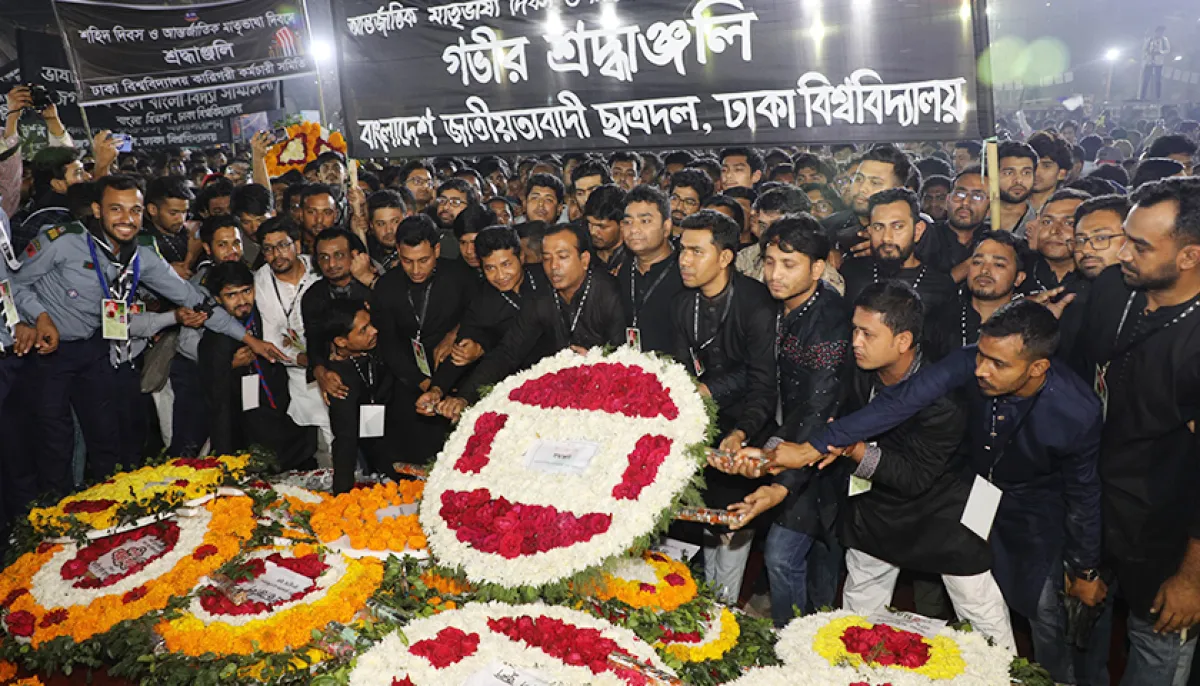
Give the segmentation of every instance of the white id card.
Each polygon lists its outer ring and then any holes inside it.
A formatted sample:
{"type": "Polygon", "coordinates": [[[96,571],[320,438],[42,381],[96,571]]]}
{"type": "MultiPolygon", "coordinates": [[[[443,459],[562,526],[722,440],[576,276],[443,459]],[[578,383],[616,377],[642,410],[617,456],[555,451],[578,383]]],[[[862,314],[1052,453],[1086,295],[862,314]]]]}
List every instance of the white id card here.
{"type": "Polygon", "coordinates": [[[102,335],[104,340],[111,340],[124,341],[129,340],[129,316],[127,303],[121,300],[111,299],[103,299],[102,304],[102,335]]]}
{"type": "Polygon", "coordinates": [[[253,374],[241,377],[241,394],[243,411],[248,411],[258,409],[260,405],[259,400],[259,378],[257,374],[253,374]]]}
{"type": "Polygon", "coordinates": [[[985,541],[989,538],[993,523],[1003,492],[989,481],[981,476],[976,475],[964,512],[961,519],[961,523],[985,541]]]}
{"type": "Polygon", "coordinates": [[[419,370],[425,377],[431,377],[431,368],[423,345],[419,339],[415,338],[410,340],[415,360],[419,370]]]}
{"type": "Polygon", "coordinates": [[[10,330],[20,323],[20,318],[15,301],[9,280],[0,281],[0,298],[3,302],[3,311],[10,330]]]}
{"type": "Polygon", "coordinates": [[[872,481],[857,476],[851,475],[849,483],[849,487],[848,496],[853,497],[868,492],[872,489],[872,481]]]}
{"type": "Polygon", "coordinates": [[[635,327],[626,327],[626,344],[630,347],[639,352],[641,352],[641,338],[640,329],[635,327]]]}
{"type": "Polygon", "coordinates": [[[359,426],[360,438],[376,438],[384,436],[385,416],[385,405],[360,405],[360,419],[359,426]]]}

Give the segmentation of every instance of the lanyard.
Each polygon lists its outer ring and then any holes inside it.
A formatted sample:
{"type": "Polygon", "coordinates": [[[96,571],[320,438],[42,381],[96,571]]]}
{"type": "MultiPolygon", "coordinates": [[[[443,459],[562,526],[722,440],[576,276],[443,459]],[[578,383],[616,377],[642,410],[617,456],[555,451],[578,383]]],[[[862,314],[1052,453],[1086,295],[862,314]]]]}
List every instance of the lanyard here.
{"type": "Polygon", "coordinates": [[[1125,355],[1138,345],[1147,340],[1152,336],[1178,323],[1191,314],[1200,304],[1200,298],[1194,298],[1191,304],[1182,312],[1176,316],[1163,326],[1149,332],[1140,338],[1132,341],[1123,348],[1118,348],[1119,341],[1137,292],[1135,292],[1130,294],[1123,312],[1114,340],[1114,353],[1112,359],[1125,355]]]}
{"type": "MultiPolygon", "coordinates": [[[[118,283],[127,269],[132,269],[132,285],[124,297],[127,304],[131,305],[140,280],[140,253],[135,249],[134,256],[129,266],[121,268],[118,278],[118,283]]],[[[105,295],[110,297],[117,295],[110,288],[98,258],[93,237],[89,234],[87,240],[93,267],[98,277],[100,284],[105,295]]]]}
{"type": "Polygon", "coordinates": [[[425,293],[422,308],[419,316],[417,315],[414,301],[411,290],[406,290],[406,296],[412,310],[417,323],[417,332],[415,338],[420,339],[430,300],[433,281],[433,275],[431,275],[425,289],[425,293]]]}
{"type": "Polygon", "coordinates": [[[9,220],[6,215],[0,212],[0,255],[12,271],[20,270],[21,263],[16,254],[11,242],[9,220]]]}
{"type": "Polygon", "coordinates": [[[970,304],[970,300],[964,300],[962,304],[961,317],[961,327],[962,347],[969,345],[967,330],[967,315],[970,304]]]}
{"type": "Polygon", "coordinates": [[[992,398],[990,402],[991,416],[991,424],[988,443],[984,449],[994,456],[987,475],[987,481],[993,482],[994,471],[1004,455],[1009,444],[1023,426],[1028,418],[1032,416],[1038,402],[1042,396],[1041,393],[1045,390],[1044,385],[1026,411],[1017,421],[1003,442],[998,447],[995,442],[998,435],[997,430],[997,422],[996,399],[992,398]]]}
{"type": "MultiPolygon", "coordinates": [[[[260,385],[266,396],[269,404],[272,409],[278,409],[272,392],[266,381],[264,373],[259,361],[256,356],[252,363],[252,365],[258,377],[260,385]]],[[[245,325],[245,330],[253,335],[255,332],[255,315],[252,311],[245,325]]]]}
{"type": "Polygon", "coordinates": [[[301,281],[296,287],[296,294],[293,298],[290,305],[285,307],[282,298],[278,285],[278,281],[273,272],[271,275],[273,288],[278,301],[285,315],[285,320],[288,326],[291,326],[290,319],[297,303],[300,299],[302,294],[301,291],[304,277],[302,276],[301,281]]]}
{"type": "MultiPolygon", "coordinates": [[[[922,266],[912,286],[914,291],[918,291],[921,282],[927,270],[927,265],[922,265],[922,266]]],[[[873,261],[872,265],[873,273],[873,283],[877,283],[879,279],[878,261],[873,261]]]]}
{"type": "MultiPolygon", "coordinates": [[[[699,345],[698,350],[702,351],[712,343],[719,334],[728,317],[734,297],[734,286],[731,280],[728,291],[727,300],[719,321],[712,335],[703,343],[699,345]]],[[[692,340],[693,344],[699,343],[699,310],[701,294],[698,291],[695,296],[694,305],[693,328],[693,336],[692,340]]]]}
{"type": "MultiPolygon", "coordinates": [[[[569,330],[569,336],[573,336],[579,321],[580,316],[585,305],[589,294],[592,281],[592,274],[589,269],[588,275],[583,288],[583,293],[580,299],[578,307],[575,312],[569,330]]],[[[556,304],[561,313],[563,305],[563,300],[556,290],[554,292],[556,304]]]]}
{"type": "Polygon", "coordinates": [[[374,371],[373,358],[368,354],[362,356],[350,358],[360,378],[363,382],[368,396],[369,404],[374,404],[374,371]],[[364,359],[366,363],[366,374],[359,363],[359,359],[364,359]]]}
{"type": "MultiPolygon", "coordinates": [[[[632,326],[636,328],[638,324],[639,312],[648,300],[654,291],[663,281],[670,270],[671,265],[668,263],[649,287],[645,291],[639,305],[635,292],[635,286],[639,272],[636,268],[636,260],[630,263],[630,299],[633,311],[632,326]]],[[[674,252],[672,252],[670,257],[674,257],[674,252]]]]}
{"type": "Polygon", "coordinates": [[[512,298],[505,292],[500,292],[501,297],[512,307],[518,311],[522,310],[521,309],[521,305],[512,298]]]}

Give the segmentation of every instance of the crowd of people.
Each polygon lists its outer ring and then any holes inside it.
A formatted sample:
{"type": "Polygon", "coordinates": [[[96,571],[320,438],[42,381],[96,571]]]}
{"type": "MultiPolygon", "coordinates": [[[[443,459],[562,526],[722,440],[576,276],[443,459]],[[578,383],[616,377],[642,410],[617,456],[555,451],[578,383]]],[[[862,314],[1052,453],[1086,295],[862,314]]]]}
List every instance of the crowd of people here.
{"type": "Polygon", "coordinates": [[[1195,121],[1045,121],[1028,137],[1014,136],[998,145],[999,216],[994,217],[980,141],[689,151],[426,159],[352,166],[334,151],[273,179],[264,160],[272,138],[261,132],[241,157],[220,150],[119,154],[108,131],[97,135],[88,154],[75,149],[52,108],[43,111],[51,144],[24,162],[13,132],[29,92],[11,90],[0,177],[4,226],[0,384],[5,512],[13,518],[39,496],[73,491],[72,456],[83,452],[86,478],[97,480],[165,449],[172,456],[230,452],[256,443],[274,453],[280,470],[332,466],[336,492],[353,488],[356,470],[394,477],[393,462],[427,464],[480,390],[560,350],[626,345],[674,357],[718,407],[718,451],[706,472],[706,504],[738,514],[736,524],[694,532],[707,578],[729,603],[739,600],[751,547],[762,544],[772,618],[782,626],[798,611],[840,605],[865,614],[888,606],[900,571],[914,574],[917,609],[929,615],[955,615],[1013,649],[1012,612],[1029,622],[1035,658],[1063,683],[1105,684],[1114,597],[1128,602],[1130,660],[1122,684],[1185,684],[1196,642],[1187,630],[1200,621],[1200,516],[1192,496],[1200,482],[1193,428],[1200,402],[1200,234],[1200,178],[1192,176],[1198,128],[1195,121]]]}

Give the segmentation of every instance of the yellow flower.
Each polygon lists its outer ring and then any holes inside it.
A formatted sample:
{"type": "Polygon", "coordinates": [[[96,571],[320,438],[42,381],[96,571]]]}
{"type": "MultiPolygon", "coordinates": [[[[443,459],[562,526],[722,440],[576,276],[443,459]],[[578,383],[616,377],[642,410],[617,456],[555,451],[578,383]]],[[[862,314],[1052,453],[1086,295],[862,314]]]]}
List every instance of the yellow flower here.
{"type": "MultiPolygon", "coordinates": [[[[846,649],[841,637],[849,627],[874,628],[864,617],[852,615],[832,620],[818,631],[813,643],[813,650],[832,664],[848,664],[854,667],[861,666],[864,661],[861,655],[850,652],[846,649]]],[[[957,677],[966,670],[966,664],[956,643],[952,638],[938,635],[931,639],[923,639],[930,647],[929,659],[921,668],[911,669],[897,665],[889,665],[889,668],[917,673],[934,680],[948,680],[957,677]]]]}
{"type": "Polygon", "coordinates": [[[671,643],[665,644],[660,641],[654,645],[657,649],[662,650],[684,662],[701,662],[720,659],[737,644],[740,634],[740,627],[734,614],[726,608],[721,608],[719,620],[719,631],[717,636],[704,636],[702,643],[695,644],[683,643],[671,643]]]}
{"type": "Polygon", "coordinates": [[[697,587],[690,570],[686,565],[659,553],[646,552],[641,559],[654,570],[658,583],[651,585],[634,580],[625,580],[604,572],[598,587],[582,589],[586,593],[602,601],[618,600],[634,608],[648,608],[669,612],[694,599],[697,594],[697,587]]]}

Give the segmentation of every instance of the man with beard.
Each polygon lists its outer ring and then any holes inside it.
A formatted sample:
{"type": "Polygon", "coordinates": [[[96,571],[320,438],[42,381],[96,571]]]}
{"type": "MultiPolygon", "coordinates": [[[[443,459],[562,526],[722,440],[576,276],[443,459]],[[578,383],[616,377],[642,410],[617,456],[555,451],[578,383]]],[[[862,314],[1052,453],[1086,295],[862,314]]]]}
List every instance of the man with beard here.
{"type": "Polygon", "coordinates": [[[674,226],[681,226],[682,222],[685,217],[698,211],[703,207],[705,202],[713,195],[713,183],[707,174],[701,170],[693,168],[687,168],[677,172],[670,177],[669,193],[671,210],[670,215],[674,226]]]}
{"type": "MultiPolygon", "coordinates": [[[[442,258],[435,225],[425,215],[418,215],[402,221],[396,235],[400,269],[393,270],[381,278],[371,301],[373,319],[380,335],[379,354],[397,380],[396,403],[415,408],[418,397],[430,388],[432,374],[452,354],[462,317],[479,287],[479,279],[475,271],[459,260],[442,258]]],[[[441,447],[446,427],[445,420],[409,411],[401,414],[407,451],[403,459],[413,463],[424,463],[433,457],[441,447]]]]}
{"type": "MultiPolygon", "coordinates": [[[[732,269],[740,231],[733,221],[715,211],[705,210],[685,218],[678,261],[684,286],[690,289],[675,297],[670,317],[673,327],[672,356],[689,367],[699,383],[700,392],[718,406],[719,449],[735,452],[766,427],[778,405],[774,327],[777,308],[764,286],[732,269]]],[[[723,602],[736,603],[753,537],[752,530],[721,534],[709,529],[704,536],[705,574],[723,602]]],[[[706,474],[705,502],[708,506],[722,508],[745,497],[753,488],[752,481],[710,469],[706,474]]]]}
{"type": "Polygon", "coordinates": [[[958,287],[948,275],[922,263],[914,253],[915,246],[925,232],[926,224],[920,217],[917,197],[914,192],[905,188],[894,188],[871,195],[868,206],[870,255],[849,260],[843,264],[843,276],[846,282],[846,299],[856,299],[867,285],[887,279],[896,279],[909,285],[920,295],[927,312],[937,308],[952,297],[958,287]]]}
{"type": "Polygon", "coordinates": [[[196,197],[187,186],[186,178],[166,176],[154,179],[147,187],[146,204],[146,214],[151,223],[146,232],[154,237],[159,251],[182,279],[187,280],[193,275],[191,268],[201,249],[199,241],[193,241],[185,227],[190,202],[196,197]]]}
{"type": "Polygon", "coordinates": [[[1095,387],[1106,407],[1105,431],[1100,449],[1100,473],[1104,488],[1105,561],[1116,571],[1119,590],[1131,607],[1128,625],[1131,653],[1123,684],[1146,685],[1186,682],[1196,644],[1195,633],[1180,634],[1200,620],[1200,526],[1196,526],[1195,484],[1200,477],[1194,455],[1195,439],[1190,424],[1198,419],[1196,391],[1200,388],[1200,314],[1200,178],[1169,178],[1140,187],[1132,195],[1133,206],[1124,223],[1126,243],[1119,253],[1120,267],[1104,270],[1091,285],[1078,347],[1087,369],[1095,371],[1095,387]]]}
{"type": "Polygon", "coordinates": [[[671,315],[673,299],[684,290],[677,257],[670,240],[672,229],[668,200],[662,192],[652,186],[639,186],[625,196],[621,229],[622,241],[632,257],[619,268],[617,277],[626,324],[625,343],[644,351],[670,351],[672,339],[671,315]]]}
{"type": "Polygon", "coordinates": [[[1035,222],[1029,226],[1029,230],[1036,233],[1036,249],[1039,254],[1030,266],[1025,286],[1026,294],[1064,287],[1066,292],[1073,293],[1086,286],[1086,280],[1077,272],[1071,243],[1073,236],[1076,209],[1091,196],[1080,191],[1065,189],[1055,193],[1046,203],[1035,222]]]}
{"type": "Polygon", "coordinates": [[[936,222],[928,228],[916,248],[917,257],[925,264],[938,271],[950,274],[956,283],[961,283],[966,277],[968,259],[980,233],[984,231],[990,208],[987,189],[980,166],[966,168],[959,173],[946,200],[948,212],[946,221],[936,222]]]}
{"type": "Polygon", "coordinates": [[[1028,143],[1038,156],[1030,200],[1032,209],[1040,211],[1059,188],[1073,167],[1073,158],[1070,146],[1058,133],[1049,130],[1037,132],[1029,138],[1028,143]]]}
{"type": "Polygon", "coordinates": [[[459,397],[448,398],[438,404],[438,413],[456,422],[468,403],[479,400],[479,388],[497,383],[530,362],[542,359],[568,347],[581,353],[598,346],[620,345],[624,339],[622,310],[616,280],[606,272],[592,268],[588,231],[575,223],[556,224],[547,229],[542,244],[544,274],[550,282],[551,292],[522,301],[521,310],[496,348],[486,353],[475,368],[459,385],[459,397]]]}
{"type": "Polygon", "coordinates": [[[290,403],[286,408],[289,417],[299,426],[316,426],[321,432],[323,455],[332,440],[328,418],[319,388],[309,385],[308,372],[310,361],[307,352],[307,338],[302,302],[309,289],[321,279],[320,273],[313,269],[310,256],[299,253],[300,233],[295,226],[279,218],[272,218],[261,226],[257,236],[266,263],[255,272],[256,301],[264,339],[284,351],[293,361],[285,366],[290,403]]]}
{"type": "Polygon", "coordinates": [[[612,181],[618,185],[627,192],[632,191],[635,186],[639,185],[640,178],[641,156],[637,153],[630,151],[624,150],[613,153],[609,159],[612,176],[612,181]]]}
{"type": "Polygon", "coordinates": [[[614,275],[626,260],[628,254],[621,235],[621,225],[624,215],[626,193],[615,184],[607,184],[596,188],[591,192],[583,210],[583,216],[588,225],[593,247],[593,252],[597,262],[596,267],[614,275]]]}
{"type": "Polygon", "coordinates": [[[1021,238],[1026,238],[1026,225],[1034,220],[1037,214],[1030,203],[1038,160],[1038,154],[1028,145],[1013,141],[1006,141],[999,146],[998,153],[1000,181],[1001,215],[998,222],[992,217],[994,228],[1010,231],[1021,238]]]}
{"type": "Polygon", "coordinates": [[[988,230],[979,235],[971,256],[967,261],[968,271],[964,291],[930,314],[923,351],[929,362],[936,362],[961,347],[973,344],[978,340],[980,326],[999,308],[1013,299],[1026,277],[1027,250],[1024,243],[1008,232],[988,230]]]}
{"type": "Polygon", "coordinates": [[[820,184],[830,184],[835,175],[835,171],[827,161],[812,153],[799,153],[792,159],[796,178],[796,185],[801,185],[813,183],[820,184]]]}
{"type": "Polygon", "coordinates": [[[436,219],[439,232],[439,243],[446,259],[457,259],[460,255],[457,241],[453,233],[454,220],[468,207],[478,205],[479,197],[473,185],[462,179],[453,178],[442,183],[438,188],[438,197],[434,204],[437,212],[433,215],[436,219]]]}
{"type": "MultiPolygon", "coordinates": [[[[870,198],[877,193],[890,189],[904,187],[915,171],[908,157],[894,145],[884,144],[872,147],[854,167],[850,182],[843,195],[850,208],[831,216],[822,223],[828,234],[840,250],[847,253],[856,248],[860,251],[868,238],[866,228],[870,221],[870,198]]],[[[840,254],[834,259],[840,267],[840,254]]]]}
{"type": "Polygon", "coordinates": [[[558,221],[562,212],[562,206],[565,195],[565,189],[558,177],[547,173],[536,173],[531,175],[526,185],[524,206],[526,221],[542,221],[549,225],[558,221]]]}
{"type": "Polygon", "coordinates": [[[337,200],[337,191],[328,185],[317,183],[305,185],[300,194],[303,251],[307,254],[314,254],[316,237],[325,230],[336,227],[342,228],[343,212],[337,200]]]}
{"type": "Polygon", "coordinates": [[[568,208],[568,218],[572,221],[584,216],[584,209],[592,192],[603,185],[612,184],[612,178],[608,168],[604,163],[598,160],[587,160],[582,162],[571,171],[571,201],[568,208]]]}
{"type": "Polygon", "coordinates": [[[1071,244],[1078,272],[1089,281],[1095,280],[1106,268],[1119,263],[1119,255],[1126,242],[1123,230],[1123,224],[1131,207],[1127,196],[1113,194],[1089,198],[1076,208],[1073,234],[1071,244]]]}
{"type": "Polygon", "coordinates": [[[382,275],[395,268],[398,261],[398,255],[396,245],[396,233],[400,222],[410,215],[402,194],[396,190],[384,189],[371,194],[367,200],[367,216],[369,221],[368,248],[376,272],[382,275]]]}
{"type": "MultiPolygon", "coordinates": [[[[78,418],[88,447],[88,478],[103,480],[119,465],[140,464],[144,418],[140,412],[140,383],[133,365],[128,317],[136,307],[135,293],[138,283],[144,284],[167,300],[194,309],[205,300],[202,292],[181,279],[156,250],[153,237],[139,235],[143,214],[141,185],[132,176],[105,176],[96,183],[97,201],[93,203],[94,220],[89,228],[77,223],[51,227],[27,246],[22,267],[13,278],[23,319],[36,322],[38,344],[45,354],[36,358],[34,412],[44,444],[37,465],[39,491],[71,492],[70,464],[73,447],[72,408],[78,418]]],[[[276,360],[286,358],[278,349],[247,332],[223,311],[206,319],[205,327],[244,342],[257,355],[276,360]]]]}
{"type": "Polygon", "coordinates": [[[488,287],[481,288],[464,313],[455,345],[448,360],[434,372],[430,388],[417,401],[416,412],[430,416],[436,415],[439,404],[477,360],[500,343],[519,313],[535,296],[548,294],[550,290],[543,270],[522,265],[520,240],[515,230],[501,226],[491,226],[480,232],[477,239],[477,251],[488,287]]]}
{"type": "Polygon", "coordinates": [[[414,160],[405,165],[396,178],[397,182],[412,194],[414,201],[412,211],[416,213],[424,212],[433,201],[436,175],[432,167],[425,162],[418,160],[414,160]]]}
{"type": "MultiPolygon", "coordinates": [[[[316,463],[312,458],[316,445],[314,429],[296,426],[287,413],[289,402],[287,372],[281,365],[255,356],[252,350],[223,335],[209,332],[199,342],[199,363],[212,416],[211,444],[214,454],[231,454],[247,445],[261,444],[273,452],[281,471],[316,468],[316,463]]],[[[246,332],[263,335],[255,300],[254,274],[242,262],[228,262],[215,266],[210,276],[210,284],[221,309],[231,315],[246,332]]]]}

